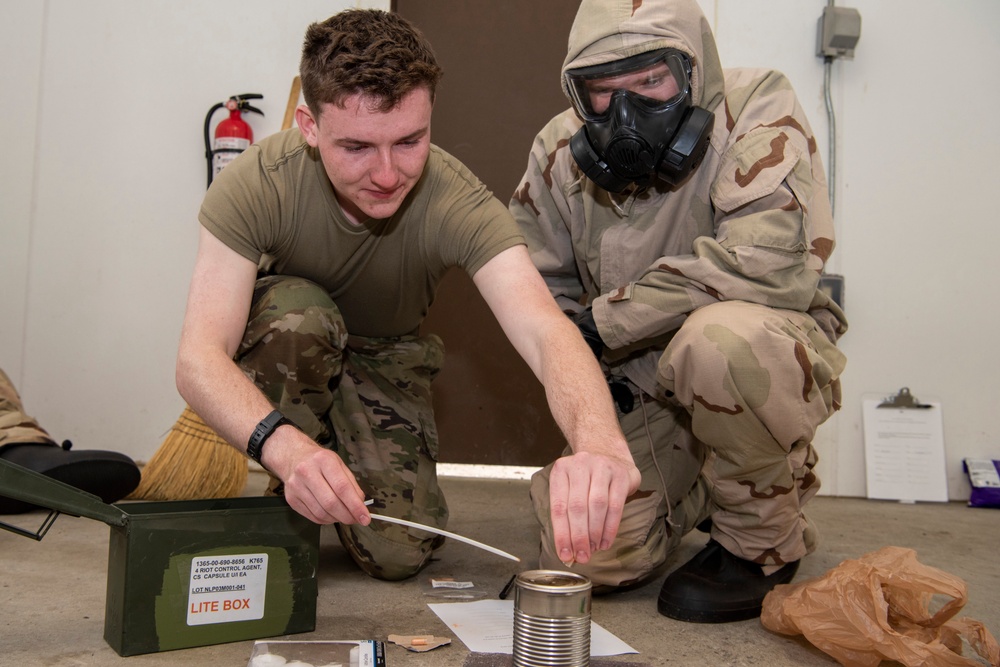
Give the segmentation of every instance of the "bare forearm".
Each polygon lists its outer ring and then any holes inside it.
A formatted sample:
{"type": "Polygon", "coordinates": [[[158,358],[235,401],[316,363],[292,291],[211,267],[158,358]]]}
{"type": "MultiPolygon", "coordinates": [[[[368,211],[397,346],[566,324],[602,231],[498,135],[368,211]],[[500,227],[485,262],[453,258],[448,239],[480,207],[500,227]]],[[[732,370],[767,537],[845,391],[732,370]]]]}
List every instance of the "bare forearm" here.
{"type": "Polygon", "coordinates": [[[176,378],[178,390],[187,403],[225,440],[241,451],[245,451],[247,442],[255,426],[272,408],[268,400],[250,381],[233,361],[220,354],[214,355],[207,353],[196,354],[182,352],[178,359],[176,378]]]}
{"type": "MultiPolygon", "coordinates": [[[[285,483],[285,497],[293,508],[317,523],[345,522],[350,523],[369,521],[361,490],[353,476],[336,454],[321,447],[308,436],[291,425],[281,425],[273,432],[261,454],[261,464],[285,483]]],[[[249,438],[259,421],[274,409],[270,402],[231,360],[220,354],[184,352],[183,346],[177,368],[178,390],[193,409],[228,442],[245,453],[249,438]]]]}
{"type": "MultiPolygon", "coordinates": [[[[260,421],[272,411],[273,406],[233,361],[249,317],[257,267],[255,263],[239,255],[203,228],[200,236],[199,253],[191,286],[176,366],[176,384],[183,398],[222,438],[239,450],[245,452],[249,438],[260,421]]],[[[337,453],[322,448],[307,435],[290,424],[281,424],[273,430],[261,452],[260,461],[265,468],[284,482],[286,501],[299,513],[318,523],[368,523],[370,519],[361,488],[337,453]]]]}
{"type": "Polygon", "coordinates": [[[573,454],[554,461],[550,475],[550,502],[555,548],[564,563],[588,562],[593,551],[609,549],[616,537],[626,498],[638,488],[640,476],[619,425],[609,390],[594,356],[573,325],[566,320],[567,327],[557,326],[558,335],[553,336],[541,367],[552,412],[570,443],[573,454]]]}
{"type": "Polygon", "coordinates": [[[555,547],[563,561],[587,562],[593,549],[608,549],[616,536],[626,497],[638,488],[640,477],[620,428],[607,385],[597,361],[575,325],[562,314],[530,260],[523,246],[517,246],[502,253],[486,264],[473,278],[512,343],[544,386],[551,413],[575,452],[554,462],[550,477],[550,500],[555,547]]]}
{"type": "Polygon", "coordinates": [[[524,246],[517,246],[502,253],[485,265],[473,278],[512,344],[544,386],[551,412],[575,452],[590,452],[619,457],[631,463],[631,458],[620,430],[608,388],[596,359],[573,323],[561,312],[541,277],[531,263],[524,246]]]}
{"type": "MultiPolygon", "coordinates": [[[[273,410],[271,403],[234,362],[220,353],[204,352],[185,352],[183,347],[178,360],[177,377],[178,389],[190,406],[226,441],[241,451],[246,452],[248,440],[259,421],[273,410]]],[[[261,464],[285,482],[290,477],[296,464],[320,448],[312,439],[291,426],[280,426],[268,440],[268,446],[263,449],[261,464]]]]}
{"type": "Polygon", "coordinates": [[[552,414],[575,453],[586,452],[604,455],[631,461],[626,441],[620,430],[610,394],[599,365],[573,325],[567,319],[566,326],[561,327],[544,341],[545,349],[539,369],[539,378],[546,388],[546,394],[552,414]]]}

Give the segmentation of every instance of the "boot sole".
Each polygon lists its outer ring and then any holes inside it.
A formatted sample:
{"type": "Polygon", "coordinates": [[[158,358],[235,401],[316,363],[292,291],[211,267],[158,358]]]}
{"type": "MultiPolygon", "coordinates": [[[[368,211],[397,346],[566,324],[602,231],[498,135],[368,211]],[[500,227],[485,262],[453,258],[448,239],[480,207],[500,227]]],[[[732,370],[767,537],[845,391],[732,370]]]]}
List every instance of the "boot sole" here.
{"type": "Polygon", "coordinates": [[[658,599],[658,610],[660,614],[669,618],[685,622],[710,624],[715,623],[725,623],[741,621],[757,618],[761,615],[762,606],[729,610],[683,608],[666,601],[658,599]]]}

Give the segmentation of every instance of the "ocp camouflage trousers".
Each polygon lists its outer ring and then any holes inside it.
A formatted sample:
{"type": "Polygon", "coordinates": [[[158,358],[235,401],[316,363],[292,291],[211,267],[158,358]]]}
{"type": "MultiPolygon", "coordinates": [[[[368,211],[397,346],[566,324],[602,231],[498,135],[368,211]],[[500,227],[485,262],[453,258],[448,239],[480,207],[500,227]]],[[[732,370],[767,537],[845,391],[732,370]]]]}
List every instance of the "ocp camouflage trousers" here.
{"type": "MultiPolygon", "coordinates": [[[[619,534],[611,549],[594,555],[589,564],[573,566],[597,584],[615,587],[639,583],[656,575],[686,533],[710,516],[712,537],[735,555],[761,564],[767,574],[815,549],[817,533],[801,509],[821,486],[814,470],[818,458],[811,444],[818,426],[840,407],[840,376],[847,359],[808,314],[740,302],[722,302],[694,311],[675,334],[660,358],[658,376],[663,395],[647,396],[632,385],[636,408],[619,418],[642,479],[639,490],[627,500],[619,534]]],[[[533,476],[531,493],[542,531],[541,567],[562,569],[552,544],[548,494],[548,467],[533,476]]]]}
{"type": "MultiPolygon", "coordinates": [[[[439,527],[447,525],[448,509],[436,477],[438,438],[432,408],[430,386],[443,361],[443,344],[437,336],[380,338],[351,336],[337,307],[325,290],[305,279],[271,275],[257,280],[247,329],[235,359],[248,377],[298,428],[325,447],[337,452],[356,478],[367,498],[375,499],[371,511],[439,527]]],[[[412,576],[425,566],[440,540],[430,533],[374,520],[370,526],[336,524],[340,540],[357,564],[371,576],[392,581],[412,576]]],[[[280,484],[274,478],[271,491],[281,493],[280,484]]]]}

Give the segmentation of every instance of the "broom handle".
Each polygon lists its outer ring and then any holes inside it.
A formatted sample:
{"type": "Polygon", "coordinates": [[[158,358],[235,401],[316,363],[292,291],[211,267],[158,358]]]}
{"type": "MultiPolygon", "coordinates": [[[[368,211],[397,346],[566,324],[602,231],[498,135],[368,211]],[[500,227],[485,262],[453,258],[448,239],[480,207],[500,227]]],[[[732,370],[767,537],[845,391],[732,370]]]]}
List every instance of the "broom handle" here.
{"type": "Polygon", "coordinates": [[[293,122],[295,110],[298,104],[301,87],[301,81],[299,76],[294,77],[290,91],[285,114],[281,129],[284,130],[291,128],[293,122]]]}

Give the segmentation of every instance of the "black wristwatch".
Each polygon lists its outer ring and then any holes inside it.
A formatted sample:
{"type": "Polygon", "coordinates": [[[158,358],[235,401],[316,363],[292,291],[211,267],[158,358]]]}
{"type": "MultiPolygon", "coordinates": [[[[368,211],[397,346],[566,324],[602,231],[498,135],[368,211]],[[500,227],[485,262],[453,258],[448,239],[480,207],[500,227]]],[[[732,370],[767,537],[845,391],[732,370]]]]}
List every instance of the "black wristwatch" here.
{"type": "Polygon", "coordinates": [[[280,425],[293,423],[278,410],[274,410],[258,423],[249,439],[247,446],[247,455],[259,464],[263,465],[261,461],[262,449],[265,442],[280,425]]]}

